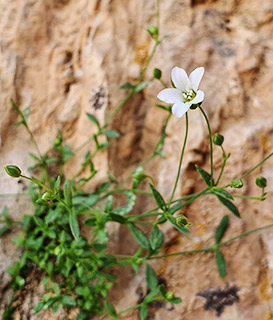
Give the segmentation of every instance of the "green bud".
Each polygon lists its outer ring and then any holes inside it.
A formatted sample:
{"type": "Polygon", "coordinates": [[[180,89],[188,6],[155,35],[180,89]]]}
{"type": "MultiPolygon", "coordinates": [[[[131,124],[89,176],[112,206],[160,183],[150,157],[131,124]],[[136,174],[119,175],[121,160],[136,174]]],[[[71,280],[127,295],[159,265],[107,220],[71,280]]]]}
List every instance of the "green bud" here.
{"type": "Polygon", "coordinates": [[[202,104],[200,103],[198,104],[192,104],[190,108],[192,110],[194,110],[202,104]]]}
{"type": "Polygon", "coordinates": [[[243,181],[240,179],[234,179],[233,181],[232,179],[231,186],[233,188],[239,188],[243,187],[243,181]]]}
{"type": "Polygon", "coordinates": [[[267,185],[267,179],[263,177],[257,177],[256,180],[256,185],[261,188],[265,188],[267,185]]]}
{"type": "Polygon", "coordinates": [[[153,73],[154,78],[160,80],[162,75],[162,73],[160,69],[154,68],[153,73]]]}
{"type": "Polygon", "coordinates": [[[213,139],[213,143],[218,146],[221,146],[223,144],[224,140],[224,136],[223,136],[220,134],[216,133],[215,135],[214,133],[213,139]]]}
{"type": "Polygon", "coordinates": [[[157,39],[158,37],[158,28],[152,25],[151,24],[147,30],[153,39],[157,39]]]}
{"type": "Polygon", "coordinates": [[[168,291],[165,296],[167,300],[170,300],[174,298],[174,293],[172,291],[168,291]]]}
{"type": "Polygon", "coordinates": [[[176,217],[176,222],[177,226],[186,228],[187,230],[192,224],[192,223],[187,221],[189,220],[183,215],[180,215],[176,217]]]}
{"type": "Polygon", "coordinates": [[[50,192],[46,192],[42,195],[42,199],[45,201],[49,201],[52,200],[52,194],[50,192]]]}
{"type": "Polygon", "coordinates": [[[12,165],[8,165],[4,167],[5,170],[8,175],[14,178],[17,178],[21,176],[21,172],[20,168],[16,167],[18,166],[12,165]]]}

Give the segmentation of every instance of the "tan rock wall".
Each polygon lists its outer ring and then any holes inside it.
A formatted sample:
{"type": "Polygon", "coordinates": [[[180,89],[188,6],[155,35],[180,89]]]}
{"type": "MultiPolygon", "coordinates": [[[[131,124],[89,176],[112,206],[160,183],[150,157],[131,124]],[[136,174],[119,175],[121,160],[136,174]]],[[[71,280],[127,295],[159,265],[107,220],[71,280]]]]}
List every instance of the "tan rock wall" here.
{"type": "MultiPolygon", "coordinates": [[[[125,94],[118,87],[123,83],[136,79],[151,48],[152,43],[145,29],[156,21],[154,0],[58,0],[1,0],[0,5],[0,83],[1,133],[0,166],[16,162],[26,173],[31,161],[27,153],[33,149],[23,128],[14,129],[12,125],[17,119],[8,102],[11,96],[23,108],[30,106],[29,124],[43,153],[49,150],[58,130],[62,131],[66,142],[75,149],[95,130],[85,116],[86,112],[94,113],[101,121],[125,94]],[[98,103],[95,95],[100,90],[104,96],[98,103]]],[[[239,176],[260,161],[272,150],[273,136],[273,89],[273,4],[271,0],[161,0],[160,33],[170,35],[160,46],[147,72],[148,79],[154,67],[162,69],[164,82],[169,83],[170,71],[176,64],[189,72],[198,66],[203,66],[207,70],[200,86],[205,92],[204,108],[210,118],[213,132],[221,132],[225,137],[225,150],[232,153],[222,183],[239,176]]],[[[227,279],[220,280],[213,256],[209,254],[172,258],[153,264],[159,276],[166,280],[168,287],[184,300],[173,308],[166,304],[153,306],[148,319],[218,320],[214,310],[203,310],[206,300],[196,294],[208,289],[214,290],[228,286],[238,288],[239,301],[225,308],[219,319],[226,320],[264,320],[266,312],[272,308],[273,235],[270,229],[231,244],[223,250],[227,261],[227,279]]],[[[96,159],[96,163],[103,173],[96,178],[96,182],[86,187],[92,190],[108,170],[120,178],[128,175],[138,162],[149,155],[159,137],[165,113],[154,107],[157,92],[162,88],[159,82],[153,82],[145,91],[134,96],[115,117],[112,126],[120,131],[122,137],[96,159]]],[[[164,251],[170,253],[213,244],[213,231],[226,211],[210,196],[197,200],[184,212],[193,224],[190,239],[182,236],[169,226],[164,226],[167,241],[164,251]]],[[[235,200],[242,215],[241,221],[231,216],[231,227],[226,236],[227,239],[247,230],[272,223],[273,160],[269,160],[247,179],[242,194],[257,195],[258,191],[255,187],[255,176],[262,174],[268,178],[268,200],[262,203],[235,200]]],[[[202,190],[203,184],[194,169],[195,163],[209,169],[207,133],[205,123],[197,110],[189,113],[190,127],[187,149],[177,196],[202,190]]],[[[157,186],[164,196],[169,197],[175,178],[184,131],[184,119],[171,118],[165,147],[166,161],[157,159],[147,168],[157,180],[157,186]]],[[[117,284],[110,296],[119,310],[134,304],[146,290],[142,275],[135,277],[128,268],[123,280],[117,284]]],[[[19,253],[11,243],[12,234],[0,239],[0,285],[3,293],[2,302],[6,301],[8,278],[5,271],[19,253]]],[[[14,220],[31,211],[25,197],[1,197],[1,205],[7,204],[14,220]]],[[[35,303],[38,292],[26,293],[25,303],[16,319],[52,319],[48,314],[33,317],[29,311],[35,303]]],[[[0,193],[24,192],[26,186],[7,177],[2,169],[0,193]]],[[[123,253],[127,252],[124,239],[133,240],[122,227],[116,234],[115,247],[123,253]]],[[[72,177],[88,147],[66,166],[66,176],[72,177]]],[[[142,211],[152,206],[143,196],[136,207],[142,211]]],[[[220,170],[221,154],[215,150],[215,169],[220,170]]],[[[136,311],[123,319],[139,319],[136,311]]],[[[69,319],[59,313],[54,319],[69,319]]]]}

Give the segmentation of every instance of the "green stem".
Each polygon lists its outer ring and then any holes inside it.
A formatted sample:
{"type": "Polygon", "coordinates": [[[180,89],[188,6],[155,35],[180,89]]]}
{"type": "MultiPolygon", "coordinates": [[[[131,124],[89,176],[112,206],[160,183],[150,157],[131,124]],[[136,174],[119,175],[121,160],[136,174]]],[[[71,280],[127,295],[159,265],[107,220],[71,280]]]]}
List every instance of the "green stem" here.
{"type": "Polygon", "coordinates": [[[211,178],[213,182],[213,152],[212,135],[210,125],[208,119],[208,118],[205,112],[201,106],[199,106],[200,110],[204,117],[208,128],[209,133],[210,147],[210,151],[211,167],[211,178]]]}
{"type": "Polygon", "coordinates": [[[32,178],[22,175],[20,175],[21,177],[31,181],[32,182],[36,183],[38,185],[44,189],[49,192],[50,192],[52,191],[48,188],[38,180],[34,178],[32,178]]]}
{"type": "Polygon", "coordinates": [[[235,198],[238,198],[252,200],[257,200],[261,201],[264,199],[261,197],[254,197],[239,195],[231,195],[235,198]]]}
{"type": "Polygon", "coordinates": [[[141,307],[141,304],[137,304],[137,305],[132,306],[126,309],[121,311],[121,312],[118,313],[118,316],[128,312],[136,309],[141,307]]]}
{"type": "Polygon", "coordinates": [[[222,146],[221,145],[222,153],[223,162],[222,166],[219,176],[216,183],[215,182],[215,186],[217,186],[221,178],[224,171],[224,170],[226,163],[226,162],[228,158],[227,158],[224,150],[222,146]]]}
{"type": "Polygon", "coordinates": [[[243,179],[247,176],[253,171],[259,167],[260,166],[273,155],[273,152],[270,154],[260,162],[254,167],[248,171],[243,175],[238,179],[243,179]]]}
{"type": "Polygon", "coordinates": [[[187,113],[185,114],[186,118],[186,128],[184,141],[183,146],[181,152],[181,154],[179,163],[178,170],[174,187],[172,192],[171,197],[168,203],[168,208],[169,208],[174,196],[177,186],[180,175],[181,167],[183,159],[185,149],[186,145],[187,138],[188,134],[188,115],[187,113]]]}

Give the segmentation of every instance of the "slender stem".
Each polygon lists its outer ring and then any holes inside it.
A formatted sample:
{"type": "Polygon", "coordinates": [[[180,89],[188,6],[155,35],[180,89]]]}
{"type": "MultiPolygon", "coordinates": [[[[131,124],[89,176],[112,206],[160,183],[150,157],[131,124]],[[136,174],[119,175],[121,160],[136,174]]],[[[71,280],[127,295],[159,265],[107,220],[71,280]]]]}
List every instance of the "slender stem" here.
{"type": "Polygon", "coordinates": [[[209,133],[210,147],[210,151],[211,167],[211,178],[213,182],[213,152],[212,135],[210,125],[208,119],[208,118],[205,112],[201,106],[199,106],[200,110],[204,117],[208,128],[209,133]]]}
{"type": "Polygon", "coordinates": [[[188,115],[187,113],[185,114],[186,118],[186,128],[184,141],[183,146],[181,152],[179,164],[176,179],[175,184],[172,192],[171,197],[168,203],[168,207],[170,207],[170,205],[173,199],[177,186],[180,175],[181,167],[183,159],[185,149],[188,135],[188,115]]]}
{"type": "Polygon", "coordinates": [[[224,171],[224,170],[226,163],[226,162],[228,158],[227,158],[224,150],[221,144],[222,154],[223,162],[221,170],[218,178],[216,184],[215,182],[215,186],[217,186],[221,178],[224,171]]]}
{"type": "Polygon", "coordinates": [[[232,195],[234,198],[238,198],[252,200],[258,200],[260,201],[265,200],[261,197],[254,197],[239,195],[232,195]]]}
{"type": "Polygon", "coordinates": [[[22,175],[20,175],[21,177],[31,181],[32,182],[36,183],[38,185],[44,189],[49,192],[50,192],[52,191],[48,188],[38,180],[34,178],[32,178],[22,175]]]}
{"type": "Polygon", "coordinates": [[[121,312],[118,313],[118,315],[122,315],[123,313],[127,313],[128,312],[136,309],[142,306],[140,305],[142,304],[138,304],[133,306],[132,306],[126,309],[121,311],[121,312]]]}
{"type": "Polygon", "coordinates": [[[243,179],[247,176],[253,171],[260,166],[273,155],[273,152],[271,153],[265,158],[254,167],[248,171],[243,175],[238,179],[243,179]]]}

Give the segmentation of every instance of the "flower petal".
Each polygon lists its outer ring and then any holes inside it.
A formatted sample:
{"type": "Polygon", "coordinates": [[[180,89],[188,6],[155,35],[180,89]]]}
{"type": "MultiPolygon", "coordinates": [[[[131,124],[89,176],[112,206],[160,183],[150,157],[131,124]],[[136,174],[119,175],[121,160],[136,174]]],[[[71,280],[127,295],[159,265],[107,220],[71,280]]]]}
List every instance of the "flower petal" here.
{"type": "Polygon", "coordinates": [[[172,88],[167,88],[169,89],[164,89],[158,93],[157,98],[167,103],[175,103],[175,102],[180,100],[181,101],[183,100],[182,93],[182,92],[176,89],[172,88]]]}
{"type": "Polygon", "coordinates": [[[198,90],[196,95],[195,97],[191,102],[191,104],[196,104],[202,102],[204,99],[204,92],[202,90],[198,90]]]}
{"type": "Polygon", "coordinates": [[[191,88],[191,84],[189,79],[184,69],[178,67],[174,67],[172,70],[171,74],[171,78],[176,88],[180,90],[181,91],[185,91],[190,89],[191,88]]]}
{"type": "Polygon", "coordinates": [[[197,91],[198,88],[201,80],[204,74],[204,70],[205,71],[203,67],[199,67],[192,71],[190,75],[189,76],[190,81],[191,81],[194,91],[197,91]]]}
{"type": "Polygon", "coordinates": [[[182,103],[184,102],[178,101],[173,105],[172,110],[172,112],[176,117],[181,118],[188,110],[192,104],[192,102],[182,103]]]}

